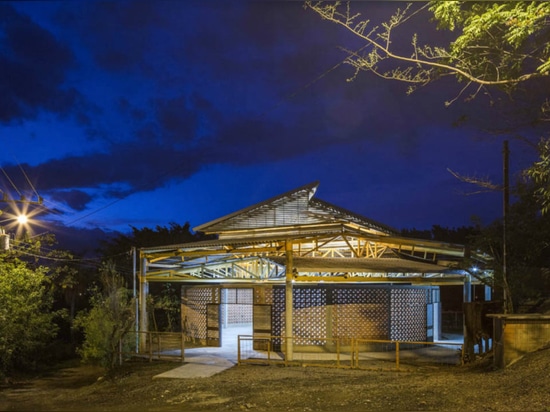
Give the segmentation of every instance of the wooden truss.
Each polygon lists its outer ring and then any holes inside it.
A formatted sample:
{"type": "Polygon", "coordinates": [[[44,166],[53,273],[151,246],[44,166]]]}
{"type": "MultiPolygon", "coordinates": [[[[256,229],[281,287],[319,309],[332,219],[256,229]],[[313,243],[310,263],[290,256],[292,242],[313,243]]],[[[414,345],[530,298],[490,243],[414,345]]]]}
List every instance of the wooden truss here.
{"type": "Polygon", "coordinates": [[[284,282],[290,279],[295,282],[397,282],[438,284],[443,283],[462,284],[467,273],[460,267],[466,257],[482,260],[487,258],[473,254],[461,245],[400,237],[394,229],[313,197],[318,186],[316,182],[199,226],[195,230],[216,236],[216,240],[140,249],[142,265],[141,273],[142,281],[199,282],[284,282]]]}

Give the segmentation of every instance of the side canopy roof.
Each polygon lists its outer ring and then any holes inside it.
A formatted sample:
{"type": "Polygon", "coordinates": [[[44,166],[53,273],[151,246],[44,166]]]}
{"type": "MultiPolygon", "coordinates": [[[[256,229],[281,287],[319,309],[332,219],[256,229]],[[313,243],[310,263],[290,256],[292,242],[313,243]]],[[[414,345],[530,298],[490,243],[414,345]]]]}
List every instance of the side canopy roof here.
{"type": "Polygon", "coordinates": [[[264,229],[276,230],[282,228],[295,227],[299,226],[304,227],[338,223],[351,223],[381,234],[398,234],[395,229],[324,201],[314,198],[319,182],[313,182],[280,195],[203,224],[194,228],[194,230],[210,234],[217,234],[221,239],[232,232],[240,232],[245,230],[264,229]]]}

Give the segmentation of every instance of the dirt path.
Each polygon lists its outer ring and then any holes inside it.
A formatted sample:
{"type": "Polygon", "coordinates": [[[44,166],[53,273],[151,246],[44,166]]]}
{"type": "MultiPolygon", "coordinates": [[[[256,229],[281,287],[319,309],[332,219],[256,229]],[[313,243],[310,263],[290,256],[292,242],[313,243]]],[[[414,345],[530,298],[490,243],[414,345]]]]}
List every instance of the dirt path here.
{"type": "Polygon", "coordinates": [[[139,362],[125,364],[112,378],[103,378],[101,369],[82,366],[64,368],[41,378],[19,381],[0,388],[0,410],[11,411],[75,411],[244,411],[398,411],[441,410],[480,411],[550,411],[550,350],[546,349],[529,355],[519,362],[504,370],[493,371],[489,363],[466,367],[423,367],[411,372],[373,371],[308,367],[252,366],[237,366],[208,378],[178,379],[154,379],[155,376],[180,365],[166,362],[139,362]]]}
{"type": "Polygon", "coordinates": [[[9,385],[0,386],[0,410],[54,410],[58,408],[59,403],[63,404],[66,400],[70,400],[76,394],[82,393],[82,389],[89,387],[95,383],[104,373],[102,368],[92,366],[76,365],[78,366],[66,367],[45,374],[37,378],[20,378],[12,379],[9,385]]]}

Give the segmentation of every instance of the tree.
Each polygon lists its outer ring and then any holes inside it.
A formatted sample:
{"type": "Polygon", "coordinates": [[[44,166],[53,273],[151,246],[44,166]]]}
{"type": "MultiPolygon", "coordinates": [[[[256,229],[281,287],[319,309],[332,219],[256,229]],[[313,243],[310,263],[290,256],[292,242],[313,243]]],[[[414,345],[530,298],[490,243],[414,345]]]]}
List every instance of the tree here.
{"type": "Polygon", "coordinates": [[[132,281],[132,267],[133,265],[131,252],[132,248],[149,247],[153,246],[178,244],[210,238],[201,233],[193,233],[188,222],[182,225],[172,222],[168,227],[158,226],[154,229],[146,227],[141,229],[131,226],[132,232],[130,235],[121,234],[103,243],[99,251],[105,260],[109,260],[115,263],[118,270],[130,285],[132,281]]]}
{"type": "Polygon", "coordinates": [[[4,255],[0,255],[0,376],[8,374],[16,367],[32,367],[41,356],[40,349],[44,348],[55,336],[58,328],[53,320],[62,313],[52,311],[52,296],[49,291],[46,267],[40,267],[31,270],[24,261],[11,258],[7,261],[4,255]]]}
{"type": "MultiPolygon", "coordinates": [[[[352,80],[362,72],[370,72],[382,78],[407,83],[409,93],[420,87],[449,76],[454,76],[461,87],[457,94],[444,102],[448,106],[462,96],[467,100],[474,99],[482,91],[491,98],[491,106],[502,95],[514,100],[513,104],[516,114],[520,105],[518,98],[528,98],[529,102],[525,112],[529,114],[531,123],[550,119],[550,103],[547,91],[550,77],[550,2],[500,2],[438,1],[409,4],[403,9],[398,9],[390,19],[379,26],[373,26],[352,8],[351,3],[306,1],[305,5],[325,19],[342,26],[364,43],[356,50],[344,49],[347,54],[346,63],[352,66],[355,70],[352,80]],[[396,30],[410,22],[411,17],[429,11],[439,30],[444,30],[451,40],[440,44],[421,44],[417,33],[412,36],[409,51],[403,51],[397,39],[396,30]]],[[[542,211],[547,213],[550,208],[550,137],[544,136],[539,147],[540,160],[525,172],[538,185],[537,192],[542,211]]]]}
{"type": "Polygon", "coordinates": [[[505,280],[502,275],[503,267],[503,233],[502,221],[498,220],[480,230],[479,234],[472,237],[472,248],[486,252],[493,257],[492,267],[495,273],[494,286],[499,290],[509,290],[508,312],[512,313],[529,302],[535,306],[538,300],[547,298],[550,293],[550,278],[548,268],[550,268],[550,214],[541,214],[533,194],[534,188],[533,184],[519,182],[515,186],[515,190],[518,201],[510,206],[507,222],[507,275],[505,280]]]}
{"type": "Polygon", "coordinates": [[[472,238],[479,234],[480,228],[478,225],[469,227],[463,226],[456,228],[449,228],[438,225],[433,225],[431,230],[406,229],[402,229],[400,233],[404,236],[419,239],[425,239],[458,244],[468,244],[472,238]]]}
{"type": "Polygon", "coordinates": [[[78,308],[87,304],[85,293],[97,275],[97,270],[93,273],[86,265],[96,263],[91,259],[83,259],[75,257],[73,253],[67,250],[55,249],[57,242],[56,236],[52,233],[46,233],[30,237],[29,233],[25,231],[15,238],[11,246],[10,252],[4,258],[11,261],[18,260],[25,262],[28,268],[32,270],[47,267],[48,284],[53,300],[53,308],[67,309],[67,315],[60,319],[59,338],[63,340],[69,332],[70,336],[70,344],[74,343],[72,324],[78,308]]]}
{"type": "Polygon", "coordinates": [[[458,81],[467,83],[461,93],[473,86],[475,96],[483,87],[496,86],[512,91],[521,83],[548,76],[550,71],[550,57],[549,32],[550,2],[486,2],[438,1],[422,3],[415,11],[410,3],[405,9],[398,9],[391,19],[380,26],[370,27],[370,20],[361,18],[361,14],[352,10],[350,3],[306,1],[306,6],[319,14],[322,18],[341,25],[366,43],[357,51],[344,49],[348,55],[346,62],[355,68],[355,75],[362,71],[369,71],[383,78],[409,83],[413,89],[449,75],[457,76],[458,81]],[[458,33],[449,45],[421,45],[415,33],[411,40],[411,51],[406,54],[398,49],[394,40],[394,30],[407,22],[410,17],[426,9],[430,10],[439,28],[458,33]],[[390,71],[384,63],[389,61],[396,63],[390,71]]]}
{"type": "Polygon", "coordinates": [[[535,190],[535,194],[539,199],[539,203],[542,204],[542,212],[547,214],[550,210],[550,139],[541,139],[539,146],[539,160],[532,165],[527,171],[527,173],[533,180],[537,186],[535,190]]]}
{"type": "Polygon", "coordinates": [[[92,292],[91,307],[90,311],[80,312],[77,316],[74,323],[75,327],[81,329],[84,334],[84,342],[78,351],[84,362],[97,363],[109,369],[114,368],[119,350],[119,343],[123,341],[134,324],[134,303],[129,290],[125,288],[123,279],[116,271],[112,262],[103,265],[100,271],[101,279],[101,287],[96,287],[92,292]]]}
{"type": "MultiPolygon", "coordinates": [[[[107,259],[115,263],[118,270],[124,278],[127,285],[131,285],[133,281],[133,266],[131,250],[135,248],[179,244],[213,238],[200,232],[193,233],[188,222],[183,225],[171,222],[169,227],[159,226],[153,229],[147,227],[140,229],[133,226],[131,235],[120,234],[102,245],[100,252],[105,260],[107,259]]],[[[152,324],[162,330],[173,331],[179,328],[179,322],[174,322],[180,311],[180,289],[172,287],[170,283],[164,284],[152,283],[150,287],[150,302],[153,309],[150,313],[153,317],[152,324]]]]}

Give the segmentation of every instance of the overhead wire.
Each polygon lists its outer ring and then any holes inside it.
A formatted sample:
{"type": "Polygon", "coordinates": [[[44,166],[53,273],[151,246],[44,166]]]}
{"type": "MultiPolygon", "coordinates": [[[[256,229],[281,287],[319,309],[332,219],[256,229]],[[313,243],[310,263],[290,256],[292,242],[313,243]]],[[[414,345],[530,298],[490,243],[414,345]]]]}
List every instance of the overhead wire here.
{"type": "Polygon", "coordinates": [[[12,186],[15,191],[21,196],[22,195],[15,184],[4,169],[5,168],[0,167],[4,175],[9,182],[12,186]]]}
{"type": "MultiPolygon", "coordinates": [[[[36,189],[30,180],[28,176],[24,170],[22,166],[19,162],[17,162],[19,167],[21,171],[27,182],[31,188],[34,193],[36,194],[38,200],[39,198],[40,200],[40,196],[38,193],[36,189]]],[[[17,161],[17,159],[15,160],[17,161]]]]}
{"type": "MultiPolygon", "coordinates": [[[[106,257],[88,258],[66,258],[46,255],[32,252],[21,246],[17,244],[12,244],[11,246],[17,253],[28,256],[44,260],[48,260],[58,262],[68,263],[72,263],[90,267],[97,269],[100,268],[104,260],[126,255],[129,252],[124,252],[112,255],[106,257]]],[[[132,272],[122,267],[116,267],[120,274],[129,274],[132,272]]]]}

